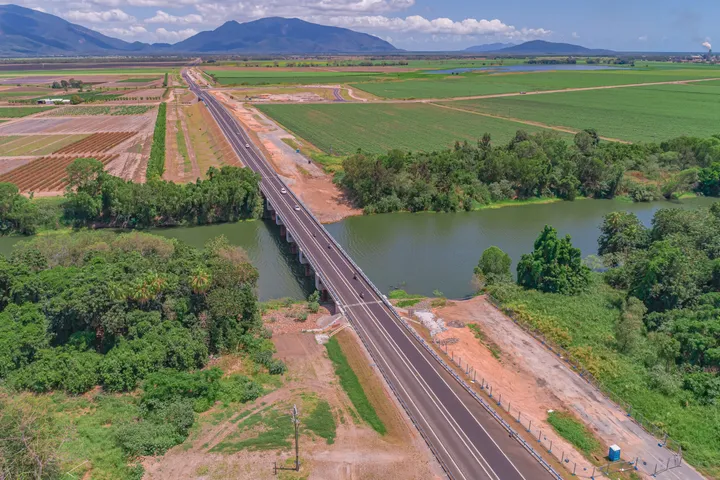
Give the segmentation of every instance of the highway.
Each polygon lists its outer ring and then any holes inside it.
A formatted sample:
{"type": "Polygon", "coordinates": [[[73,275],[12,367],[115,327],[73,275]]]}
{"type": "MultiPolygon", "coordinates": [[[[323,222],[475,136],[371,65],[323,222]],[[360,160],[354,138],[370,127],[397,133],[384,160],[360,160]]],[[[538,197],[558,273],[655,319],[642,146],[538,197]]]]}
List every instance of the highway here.
{"type": "Polygon", "coordinates": [[[433,452],[450,479],[530,480],[554,478],[524,447],[507,432],[420,343],[398,319],[366,277],[362,275],[325,229],[297,199],[255,147],[232,114],[211,94],[197,86],[185,70],[182,74],[192,90],[204,103],[245,165],[262,175],[261,190],[271,204],[323,283],[362,339],[386,380],[433,452]]]}

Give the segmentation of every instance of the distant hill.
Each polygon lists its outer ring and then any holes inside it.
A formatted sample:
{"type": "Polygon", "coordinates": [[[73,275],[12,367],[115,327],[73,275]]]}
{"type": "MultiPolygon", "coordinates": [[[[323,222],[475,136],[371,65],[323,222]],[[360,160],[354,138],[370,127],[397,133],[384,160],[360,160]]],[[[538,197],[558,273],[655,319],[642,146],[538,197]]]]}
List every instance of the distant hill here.
{"type": "Polygon", "coordinates": [[[131,43],[104,35],[79,25],[73,24],[53,15],[14,5],[0,5],[0,56],[42,56],[79,55],[181,53],[366,53],[378,53],[398,51],[394,46],[378,37],[346,29],[315,24],[296,19],[266,18],[242,24],[231,20],[213,31],[203,32],[173,45],[136,42],[131,43]]]}
{"type": "Polygon", "coordinates": [[[377,37],[347,29],[320,25],[293,18],[269,17],[241,24],[235,21],[229,21],[213,31],[206,31],[173,45],[172,50],[176,52],[211,53],[342,53],[387,52],[398,51],[391,44],[377,37]]]}
{"type": "Polygon", "coordinates": [[[517,44],[509,43],[489,43],[491,44],[485,44],[472,46],[463,50],[466,52],[475,52],[479,53],[490,52],[494,52],[510,47],[514,46],[517,44]]]}
{"type": "Polygon", "coordinates": [[[517,55],[519,54],[538,55],[596,55],[613,54],[614,52],[610,50],[598,49],[591,49],[577,45],[564,43],[558,43],[539,40],[534,40],[499,50],[493,53],[517,55]]]}
{"type": "Polygon", "coordinates": [[[101,54],[111,52],[129,52],[146,50],[149,46],[138,42],[133,44],[104,35],[84,27],[70,23],[56,16],[14,5],[0,5],[0,56],[39,56],[46,55],[101,54]]]}

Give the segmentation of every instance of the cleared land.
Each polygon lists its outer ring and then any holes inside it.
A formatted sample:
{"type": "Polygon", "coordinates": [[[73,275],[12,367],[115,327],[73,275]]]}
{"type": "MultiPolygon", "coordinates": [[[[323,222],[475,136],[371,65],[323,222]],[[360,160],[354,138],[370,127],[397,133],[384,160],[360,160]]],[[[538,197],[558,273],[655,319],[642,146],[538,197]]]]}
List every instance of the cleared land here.
{"type": "Polygon", "coordinates": [[[88,135],[37,135],[33,136],[14,136],[0,137],[0,156],[31,156],[48,155],[56,152],[76,142],[82,141],[88,135]]]}
{"type": "Polygon", "coordinates": [[[213,119],[203,104],[197,103],[192,106],[184,108],[185,118],[191,148],[196,158],[200,173],[203,179],[210,166],[232,165],[239,166],[239,160],[213,119]]]}
{"type": "Polygon", "coordinates": [[[433,75],[424,75],[407,80],[351,84],[353,88],[362,90],[380,97],[395,99],[426,98],[443,98],[510,93],[526,91],[538,91],[574,88],[584,88],[615,85],[628,85],[645,83],[690,80],[705,78],[720,78],[720,69],[691,69],[650,69],[646,71],[632,70],[524,72],[510,73],[469,73],[455,76],[433,75]]]}
{"type": "MultiPolygon", "coordinates": [[[[53,192],[61,190],[67,185],[66,176],[66,167],[79,157],[75,156],[51,156],[40,158],[19,167],[6,174],[0,175],[0,182],[9,182],[15,184],[21,192],[53,192]]],[[[100,155],[94,157],[105,165],[109,163],[117,157],[117,155],[100,155]]]]}
{"type": "Polygon", "coordinates": [[[665,85],[635,88],[556,93],[545,95],[533,95],[465,101],[447,102],[449,106],[510,118],[541,122],[551,125],[580,129],[591,127],[597,129],[601,135],[631,141],[660,141],[683,135],[706,137],[719,132],[717,126],[720,121],[720,82],[703,82],[678,85],[665,85]]]}
{"type": "Polygon", "coordinates": [[[145,130],[149,125],[154,123],[154,118],[152,114],[140,116],[96,116],[89,118],[33,118],[7,124],[0,125],[0,135],[45,134],[62,134],[89,133],[145,130]]]}
{"type": "Polygon", "coordinates": [[[519,129],[534,133],[545,129],[501,119],[497,119],[420,103],[414,104],[366,104],[256,105],[258,109],[272,117],[283,126],[327,153],[340,154],[352,154],[360,148],[364,151],[383,153],[391,149],[419,151],[431,151],[449,147],[457,140],[475,142],[486,133],[491,133],[494,142],[508,142],[519,129]]]}

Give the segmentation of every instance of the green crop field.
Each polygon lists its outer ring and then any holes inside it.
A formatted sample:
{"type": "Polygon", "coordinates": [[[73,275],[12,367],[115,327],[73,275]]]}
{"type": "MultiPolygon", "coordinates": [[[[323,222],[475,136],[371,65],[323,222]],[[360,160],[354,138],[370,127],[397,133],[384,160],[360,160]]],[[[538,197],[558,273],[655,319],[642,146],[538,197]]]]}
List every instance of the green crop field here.
{"type": "Polygon", "coordinates": [[[160,79],[157,77],[147,77],[145,78],[131,78],[120,80],[119,83],[147,83],[158,80],[160,79]]]}
{"type": "Polygon", "coordinates": [[[52,110],[55,107],[0,107],[0,118],[19,118],[27,116],[38,113],[44,111],[52,110]]]}
{"type": "Polygon", "coordinates": [[[385,152],[391,149],[422,151],[431,151],[450,147],[457,140],[475,142],[487,132],[491,134],[494,142],[507,142],[520,128],[529,132],[536,132],[544,129],[513,122],[424,104],[414,103],[410,104],[370,104],[256,105],[260,110],[269,115],[285,127],[325,152],[336,154],[352,154],[359,148],[369,152],[385,152]]]}
{"type": "Polygon", "coordinates": [[[720,82],[703,82],[683,85],[666,85],[518,96],[477,100],[448,102],[448,105],[470,110],[513,118],[541,122],[549,125],[570,127],[574,129],[595,128],[603,136],[631,141],[659,141],[682,135],[704,137],[720,133],[720,82]]]}
{"type": "Polygon", "coordinates": [[[720,78],[720,69],[687,69],[637,69],[597,71],[568,71],[497,73],[470,73],[454,76],[432,74],[420,75],[416,74],[411,79],[399,81],[389,81],[352,84],[353,87],[381,97],[398,99],[415,98],[446,98],[466,96],[492,95],[525,91],[537,91],[592,87],[687,80],[707,78],[720,78]]]}
{"type": "Polygon", "coordinates": [[[381,78],[398,78],[398,74],[383,74],[364,72],[336,72],[314,71],[274,71],[269,68],[257,70],[206,70],[207,75],[214,75],[220,85],[250,85],[273,84],[337,84],[366,81],[381,78]]]}
{"type": "Polygon", "coordinates": [[[31,96],[46,94],[52,93],[45,90],[18,91],[14,90],[0,90],[0,98],[26,97],[31,96]]]}

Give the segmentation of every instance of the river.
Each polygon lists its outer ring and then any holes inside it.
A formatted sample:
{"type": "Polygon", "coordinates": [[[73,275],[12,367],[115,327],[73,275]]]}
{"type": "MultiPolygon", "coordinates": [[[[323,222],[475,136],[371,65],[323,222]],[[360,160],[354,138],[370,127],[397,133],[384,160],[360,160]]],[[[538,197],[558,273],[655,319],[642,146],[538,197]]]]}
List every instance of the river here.
{"type": "MultiPolygon", "coordinates": [[[[621,209],[634,212],[648,226],[655,211],[663,207],[693,208],[710,205],[715,199],[694,198],[676,202],[630,203],[620,200],[587,200],[518,206],[446,214],[438,213],[402,213],[352,217],[326,227],[383,292],[398,287],[413,293],[429,295],[437,288],[450,298],[461,298],[474,292],[471,282],[473,269],[484,249],[496,244],[513,258],[513,267],[522,254],[532,250],[534,241],[545,224],[553,225],[561,235],[570,234],[574,245],[580,248],[584,256],[597,253],[598,228],[604,214],[621,209]]],[[[303,298],[311,292],[312,282],[305,277],[295,255],[291,254],[287,244],[280,239],[278,229],[274,224],[262,221],[251,221],[231,224],[153,230],[153,233],[179,239],[200,248],[207,240],[223,234],[232,243],[243,247],[260,273],[259,295],[262,300],[284,297],[303,298]]],[[[0,253],[8,255],[20,237],[0,237],[0,253]]]]}

